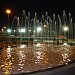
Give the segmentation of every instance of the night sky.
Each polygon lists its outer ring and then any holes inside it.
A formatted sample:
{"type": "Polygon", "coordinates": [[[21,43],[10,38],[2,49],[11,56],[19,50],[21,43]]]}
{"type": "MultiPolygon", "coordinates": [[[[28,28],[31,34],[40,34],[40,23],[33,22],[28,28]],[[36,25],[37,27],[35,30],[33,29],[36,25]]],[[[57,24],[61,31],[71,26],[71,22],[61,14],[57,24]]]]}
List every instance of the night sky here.
{"type": "Polygon", "coordinates": [[[11,22],[15,15],[16,16],[21,16],[22,15],[22,11],[24,10],[27,12],[25,13],[30,12],[31,14],[31,18],[35,17],[34,16],[34,13],[37,12],[38,14],[39,19],[43,13],[44,15],[46,11],[48,12],[49,16],[53,16],[51,15],[54,14],[59,15],[57,14],[62,15],[63,10],[65,10],[66,14],[68,14],[70,12],[72,15],[74,22],[75,20],[75,0],[1,0],[3,1],[0,0],[0,27],[5,24],[7,24],[7,19],[8,21],[7,15],[5,11],[7,8],[11,9],[12,13],[10,15],[10,20],[11,22]]]}

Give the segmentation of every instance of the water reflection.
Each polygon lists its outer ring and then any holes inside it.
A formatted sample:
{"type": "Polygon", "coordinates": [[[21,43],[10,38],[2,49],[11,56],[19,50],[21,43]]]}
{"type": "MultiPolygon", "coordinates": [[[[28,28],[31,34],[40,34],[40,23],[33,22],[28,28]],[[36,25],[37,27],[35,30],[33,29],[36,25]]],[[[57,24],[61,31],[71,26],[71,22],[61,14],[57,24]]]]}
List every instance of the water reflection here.
{"type": "Polygon", "coordinates": [[[1,65],[2,71],[4,74],[9,74],[10,73],[12,68],[13,68],[13,64],[12,66],[13,62],[13,58],[11,53],[12,49],[11,48],[7,48],[7,50],[5,47],[1,54],[1,59],[2,61],[0,65],[1,65]]]}
{"type": "Polygon", "coordinates": [[[34,54],[36,58],[35,63],[35,64],[44,65],[48,63],[48,58],[45,52],[41,51],[35,51],[34,54]]]}
{"type": "Polygon", "coordinates": [[[0,53],[0,61],[1,59],[0,64],[0,73],[1,75],[8,74],[14,74],[24,72],[29,72],[43,69],[50,68],[60,65],[64,64],[68,64],[68,62],[72,61],[72,57],[74,60],[74,56],[75,52],[74,47],[60,46],[53,46],[53,47],[45,45],[46,44],[42,45],[39,44],[34,46],[23,48],[13,48],[7,47],[9,48],[4,48],[0,53]]]}

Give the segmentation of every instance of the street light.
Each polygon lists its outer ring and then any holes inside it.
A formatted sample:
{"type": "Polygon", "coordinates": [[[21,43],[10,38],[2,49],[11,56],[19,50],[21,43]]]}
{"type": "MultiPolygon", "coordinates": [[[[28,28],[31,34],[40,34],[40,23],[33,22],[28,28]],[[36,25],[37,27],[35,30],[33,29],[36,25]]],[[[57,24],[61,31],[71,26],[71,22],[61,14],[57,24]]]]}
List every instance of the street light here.
{"type": "Polygon", "coordinates": [[[38,34],[41,30],[42,32],[42,28],[40,27],[38,27],[37,30],[38,34]]]}
{"type": "Polygon", "coordinates": [[[9,43],[10,41],[11,29],[7,29],[7,31],[9,35],[9,43]]]}
{"type": "Polygon", "coordinates": [[[42,30],[42,28],[41,27],[37,27],[38,37],[40,40],[40,34],[39,34],[42,30]]]}
{"type": "Polygon", "coordinates": [[[9,27],[9,14],[12,12],[8,9],[7,8],[6,12],[8,15],[8,29],[9,27]]]}
{"type": "Polygon", "coordinates": [[[64,26],[66,27],[63,28],[65,32],[68,30],[68,27],[64,26]]]}
{"type": "Polygon", "coordinates": [[[7,29],[7,32],[10,33],[11,33],[11,29],[7,29]]]}
{"type": "Polygon", "coordinates": [[[63,29],[64,31],[64,35],[66,38],[66,31],[70,30],[69,29],[66,25],[63,29]]]}
{"type": "MultiPolygon", "coordinates": [[[[64,35],[67,39],[66,33],[69,29],[66,25],[64,28],[63,26],[64,33],[64,35]]],[[[67,45],[66,40],[65,41],[63,45],[67,45]]]]}
{"type": "Polygon", "coordinates": [[[23,29],[23,28],[19,30],[19,32],[23,33],[27,30],[25,29],[23,29]]]}
{"type": "MultiPolygon", "coordinates": [[[[8,15],[8,22],[7,31],[9,34],[9,43],[10,41],[10,36],[11,30],[9,28],[9,14],[12,12],[8,9],[7,8],[6,12],[8,15]]],[[[8,43],[8,45],[9,45],[9,44],[8,43]]]]}

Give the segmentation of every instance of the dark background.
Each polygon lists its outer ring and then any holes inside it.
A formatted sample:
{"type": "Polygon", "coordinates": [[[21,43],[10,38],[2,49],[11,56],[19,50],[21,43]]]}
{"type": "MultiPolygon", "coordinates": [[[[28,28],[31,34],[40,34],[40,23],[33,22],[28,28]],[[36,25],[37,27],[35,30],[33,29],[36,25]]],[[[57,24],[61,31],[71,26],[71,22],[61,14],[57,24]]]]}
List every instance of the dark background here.
{"type": "Polygon", "coordinates": [[[5,24],[7,24],[8,17],[6,12],[5,11],[8,7],[11,11],[10,18],[10,23],[11,23],[13,18],[15,17],[13,16],[21,16],[22,15],[22,11],[25,10],[27,15],[27,12],[30,12],[31,14],[31,18],[35,17],[34,16],[34,13],[37,12],[38,16],[39,19],[43,13],[44,15],[46,11],[48,12],[49,16],[53,17],[51,16],[54,14],[59,15],[57,14],[62,15],[63,10],[65,10],[65,11],[68,16],[69,11],[72,15],[72,17],[75,22],[75,1],[73,0],[1,0],[3,1],[0,0],[0,27],[5,24]]]}

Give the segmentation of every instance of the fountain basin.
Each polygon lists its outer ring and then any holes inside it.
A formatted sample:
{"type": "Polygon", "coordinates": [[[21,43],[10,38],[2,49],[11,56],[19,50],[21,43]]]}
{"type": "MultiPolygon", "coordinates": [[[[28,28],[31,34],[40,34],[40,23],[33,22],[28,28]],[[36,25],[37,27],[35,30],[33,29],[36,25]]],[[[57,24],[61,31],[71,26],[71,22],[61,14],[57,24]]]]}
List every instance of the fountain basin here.
{"type": "Polygon", "coordinates": [[[47,73],[49,73],[48,75],[50,74],[51,75],[57,75],[58,72],[60,74],[58,75],[62,75],[62,73],[65,71],[66,74],[63,75],[68,75],[66,72],[68,72],[67,70],[73,69],[71,68],[75,66],[67,67],[75,63],[75,47],[73,46],[65,45],[67,46],[63,45],[58,46],[56,45],[39,44],[35,45],[37,44],[34,45],[28,46],[23,45],[18,47],[16,47],[10,48],[12,47],[5,48],[1,51],[0,56],[1,61],[0,62],[0,72],[1,72],[0,74],[6,75],[6,73],[13,75],[19,74],[23,75],[21,74],[25,74],[40,75],[47,75],[47,73]]]}
{"type": "MultiPolygon", "coordinates": [[[[53,68],[43,69],[45,70],[40,70],[32,72],[26,73],[14,74],[17,75],[75,75],[75,61],[70,62],[68,65],[61,65],[53,68]]],[[[12,75],[14,75],[13,73],[12,75]]]]}

